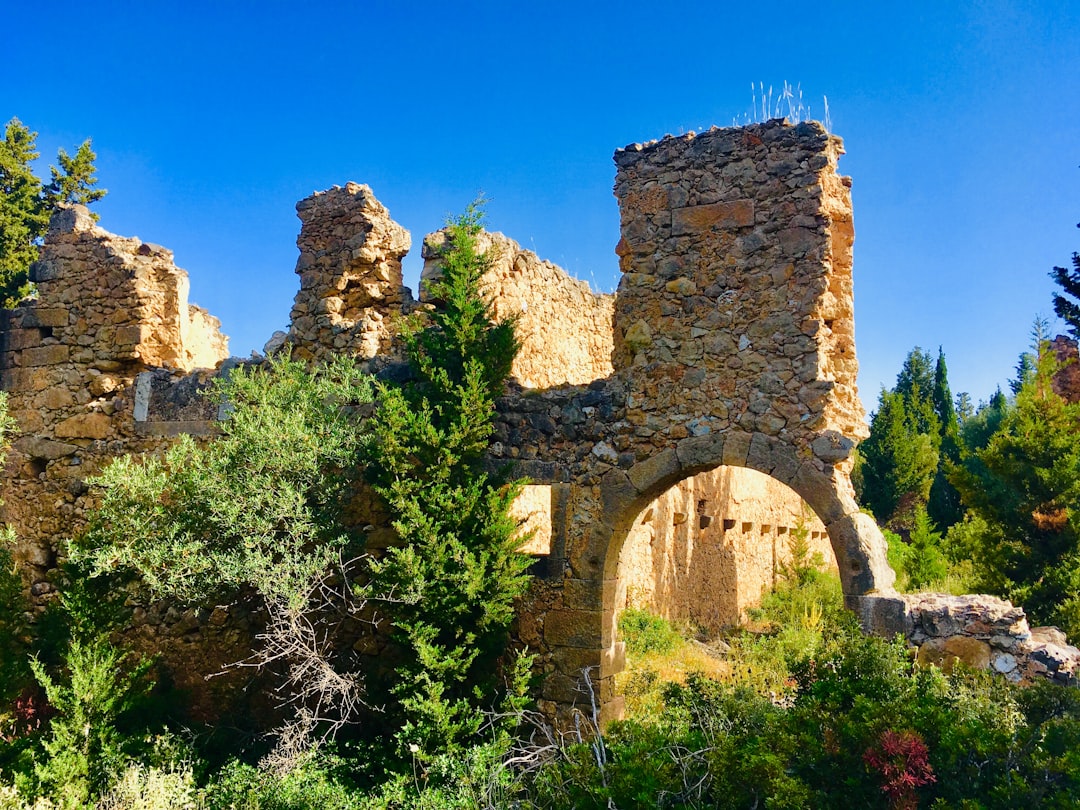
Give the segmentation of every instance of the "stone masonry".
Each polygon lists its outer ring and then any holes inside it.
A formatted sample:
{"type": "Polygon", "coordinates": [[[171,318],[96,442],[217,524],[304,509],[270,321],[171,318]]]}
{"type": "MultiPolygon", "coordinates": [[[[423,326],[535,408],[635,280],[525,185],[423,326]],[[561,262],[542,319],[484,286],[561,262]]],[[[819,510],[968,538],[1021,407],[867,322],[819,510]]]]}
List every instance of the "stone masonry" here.
{"type": "MultiPolygon", "coordinates": [[[[624,652],[615,634],[645,516],[709,528],[752,536],[742,570],[771,577],[781,528],[793,525],[781,516],[752,520],[708,502],[744,468],[769,476],[813,511],[818,542],[828,538],[848,602],[866,621],[897,613],[883,537],[855,503],[849,477],[853,448],[867,430],[856,392],[851,269],[852,223],[849,180],[836,174],[842,143],[815,124],[771,122],[628,146],[615,154],[622,234],[616,250],[623,274],[616,297],[599,296],[500,234],[486,237],[499,253],[485,283],[499,315],[517,315],[524,348],[498,412],[489,463],[532,479],[521,513],[536,526],[534,586],[522,604],[514,631],[539,654],[542,706],[551,716],[566,716],[582,698],[577,684],[583,667],[592,667],[605,717],[620,713],[611,678],[623,666],[624,652]]],[[[6,518],[20,536],[20,562],[36,597],[54,588],[56,555],[92,503],[85,479],[118,454],[159,451],[177,432],[211,434],[217,415],[199,395],[213,373],[191,369],[218,364],[226,352],[213,320],[187,303],[186,277],[163,248],[105,233],[78,206],[55,219],[34,272],[40,296],[5,315],[0,333],[3,382],[20,429],[3,478],[6,518]]],[[[396,320],[424,309],[401,284],[401,261],[412,241],[366,186],[349,183],[300,201],[299,284],[288,335],[277,335],[271,345],[290,344],[295,355],[319,360],[344,351],[360,358],[375,372],[392,372],[397,361],[396,320]]],[[[133,610],[132,633],[162,647],[188,687],[226,660],[243,658],[236,606],[139,606],[133,610]]],[[[723,555],[700,534],[666,546],[653,559],[713,554],[718,585],[725,588],[723,555]]],[[[392,530],[371,516],[371,546],[392,541],[392,530]]],[[[700,610],[678,585],[666,592],[681,610],[700,610]]],[[[425,239],[429,260],[440,235],[425,239]]],[[[710,622],[733,614],[714,611],[710,622]]]]}

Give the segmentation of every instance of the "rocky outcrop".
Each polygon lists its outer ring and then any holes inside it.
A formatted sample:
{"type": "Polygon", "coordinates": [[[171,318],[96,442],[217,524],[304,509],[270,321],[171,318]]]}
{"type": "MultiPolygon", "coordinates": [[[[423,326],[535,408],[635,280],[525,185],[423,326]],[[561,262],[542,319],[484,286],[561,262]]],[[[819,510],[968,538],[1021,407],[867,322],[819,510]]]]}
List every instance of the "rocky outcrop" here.
{"type": "Polygon", "coordinates": [[[1076,685],[1080,666],[1080,650],[1068,644],[1064,633],[1053,627],[1030,627],[1023,609],[999,598],[987,595],[958,595],[922,594],[887,596],[867,595],[859,601],[863,626],[881,636],[902,635],[917,651],[917,661],[923,665],[933,664],[949,671],[958,662],[976,669],[990,669],[1014,682],[1030,682],[1038,678],[1047,678],[1063,684],[1076,685]]]}

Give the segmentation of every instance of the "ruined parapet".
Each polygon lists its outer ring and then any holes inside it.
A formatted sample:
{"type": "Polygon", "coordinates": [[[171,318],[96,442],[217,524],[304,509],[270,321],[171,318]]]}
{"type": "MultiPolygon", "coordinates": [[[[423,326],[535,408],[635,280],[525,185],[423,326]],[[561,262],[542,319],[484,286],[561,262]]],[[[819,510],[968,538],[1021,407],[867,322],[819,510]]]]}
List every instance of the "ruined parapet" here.
{"type": "Polygon", "coordinates": [[[886,562],[884,539],[872,521],[859,513],[850,479],[854,446],[869,433],[857,394],[851,275],[852,221],[848,179],[835,174],[842,143],[813,121],[795,126],[776,120],[763,124],[674,137],[617,151],[615,193],[620,202],[622,237],[616,250],[623,274],[616,300],[614,367],[628,384],[628,421],[658,449],[688,438],[698,438],[704,449],[684,452],[693,473],[707,466],[709,457],[774,475],[802,495],[828,526],[847,594],[891,587],[894,577],[886,562]]]}
{"type": "Polygon", "coordinates": [[[303,226],[296,242],[300,252],[295,271],[301,279],[292,311],[289,338],[298,356],[325,359],[335,353],[349,352],[366,361],[390,350],[393,334],[392,317],[401,313],[408,296],[402,282],[401,258],[408,252],[411,242],[409,232],[395,222],[367,185],[350,184],[314,194],[296,204],[297,212],[303,226]]]}
{"type": "MultiPolygon", "coordinates": [[[[586,282],[571,277],[565,270],[527,250],[503,234],[481,232],[478,247],[493,256],[493,265],[483,278],[483,290],[491,302],[496,319],[516,318],[516,333],[522,347],[514,362],[511,373],[522,385],[532,388],[544,388],[564,384],[584,384],[610,375],[613,343],[612,321],[615,296],[593,293],[586,282]]],[[[439,255],[446,243],[446,230],[427,235],[423,244],[424,267],[420,287],[420,301],[428,301],[427,286],[439,271],[439,255]]]]}
{"type": "Polygon", "coordinates": [[[2,315],[0,365],[11,414],[18,426],[4,480],[5,520],[14,528],[19,539],[18,558],[27,564],[35,589],[48,591],[45,575],[53,565],[58,541],[79,531],[87,503],[85,479],[118,454],[145,448],[135,437],[132,402],[135,377],[151,368],[163,368],[166,375],[183,375],[200,366],[216,366],[227,354],[227,339],[218,332],[218,320],[188,303],[188,275],[173,263],[171,251],[136,239],[116,236],[96,226],[85,207],[76,205],[54,215],[39,259],[30,270],[38,295],[2,315]]]}
{"type": "Polygon", "coordinates": [[[722,467],[682,480],[647,506],[636,519],[621,552],[618,570],[619,590],[615,604],[647,609],[672,621],[687,622],[711,634],[745,620],[747,610],[758,605],[764,592],[773,588],[791,565],[794,537],[802,531],[808,557],[803,564],[812,564],[815,554],[826,568],[836,571],[836,563],[824,525],[792,490],[772,478],[744,468],[722,467]]]}

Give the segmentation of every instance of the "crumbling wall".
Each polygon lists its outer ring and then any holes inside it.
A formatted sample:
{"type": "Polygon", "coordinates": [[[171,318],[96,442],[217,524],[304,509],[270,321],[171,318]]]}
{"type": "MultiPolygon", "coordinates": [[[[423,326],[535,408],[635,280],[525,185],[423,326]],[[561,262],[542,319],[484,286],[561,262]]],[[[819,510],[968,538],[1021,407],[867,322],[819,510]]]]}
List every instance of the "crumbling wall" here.
{"type": "Polygon", "coordinates": [[[3,314],[1,364],[10,413],[19,425],[3,482],[6,521],[16,528],[19,541],[17,556],[26,566],[36,594],[48,592],[58,543],[79,530],[88,501],[85,480],[108,461],[124,452],[145,450],[155,443],[137,434],[133,418],[134,379],[149,368],[172,369],[165,374],[185,375],[199,366],[214,366],[227,355],[227,339],[218,332],[218,320],[188,303],[188,275],[174,265],[171,251],[136,239],[116,236],[98,228],[83,205],[60,211],[50,225],[39,261],[30,268],[38,296],[3,314]]]}
{"type": "Polygon", "coordinates": [[[412,245],[409,232],[390,218],[388,211],[375,197],[369,186],[350,183],[306,197],[295,206],[302,225],[297,241],[300,253],[295,270],[300,277],[300,288],[295,297],[288,337],[298,357],[324,360],[336,353],[349,352],[366,361],[391,351],[395,327],[393,321],[411,297],[403,286],[401,261],[412,245]]]}
{"type": "Polygon", "coordinates": [[[810,559],[818,554],[824,566],[836,570],[836,563],[824,525],[793,491],[773,479],[751,470],[726,466],[682,480],[646,507],[635,521],[622,550],[619,562],[620,599],[626,606],[644,608],[671,620],[688,622],[712,634],[746,619],[746,610],[759,604],[763,593],[775,586],[784,569],[792,561],[791,546],[795,531],[804,531],[810,559]]]}
{"type": "MultiPolygon", "coordinates": [[[[493,258],[492,267],[484,277],[483,290],[492,302],[494,315],[499,320],[514,317],[521,348],[510,373],[526,388],[545,388],[566,384],[585,384],[612,374],[613,321],[614,296],[594,293],[586,282],[572,278],[565,270],[527,250],[503,234],[483,232],[479,239],[479,247],[493,258]]],[[[423,245],[424,264],[420,288],[421,301],[429,301],[427,286],[439,273],[439,254],[447,242],[444,230],[426,236],[423,245]]]]}
{"type": "Polygon", "coordinates": [[[615,369],[633,370],[631,397],[642,404],[628,415],[638,426],[686,435],[737,429],[780,438],[837,470],[836,485],[845,487],[855,440],[868,434],[864,413],[857,395],[851,269],[852,221],[849,181],[835,172],[842,145],[815,123],[788,126],[780,120],[761,125],[717,130],[633,146],[617,152],[615,193],[621,202],[622,238],[617,248],[623,273],[615,308],[615,369]],[[827,432],[835,441],[820,441],[827,432]]]}

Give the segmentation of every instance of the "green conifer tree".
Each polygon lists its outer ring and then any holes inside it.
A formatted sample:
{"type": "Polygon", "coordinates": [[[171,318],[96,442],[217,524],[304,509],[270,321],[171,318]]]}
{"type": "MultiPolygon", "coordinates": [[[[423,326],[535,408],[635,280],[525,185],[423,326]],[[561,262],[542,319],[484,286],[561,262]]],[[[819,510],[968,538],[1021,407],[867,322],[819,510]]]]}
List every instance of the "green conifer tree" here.
{"type": "Polygon", "coordinates": [[[79,147],[75,154],[70,157],[62,147],[58,152],[58,161],[61,167],[50,166],[51,182],[43,188],[45,203],[48,209],[54,211],[61,205],[81,204],[88,205],[106,196],[107,190],[98,188],[95,163],[97,156],[91,147],[91,140],[87,139],[79,147]]]}
{"type": "Polygon", "coordinates": [[[50,212],[43,198],[41,181],[33,174],[31,162],[40,156],[35,147],[37,133],[31,131],[15,117],[5,125],[4,139],[0,143],[0,306],[9,307],[22,298],[30,291],[29,266],[37,258],[38,250],[35,241],[43,235],[49,220],[50,212]]]}
{"type": "Polygon", "coordinates": [[[908,528],[915,506],[926,503],[938,464],[938,453],[935,441],[936,435],[920,430],[920,423],[926,419],[926,413],[914,414],[908,410],[904,396],[898,392],[881,389],[878,409],[872,417],[870,437],[859,447],[862,457],[861,473],[863,481],[862,498],[878,520],[893,527],[908,528]]]}
{"type": "Polygon", "coordinates": [[[1066,402],[1052,390],[1053,357],[1042,357],[1035,378],[1018,392],[1014,407],[1005,409],[995,433],[960,466],[954,467],[950,478],[961,494],[964,504],[977,520],[971,522],[977,552],[974,558],[982,580],[981,586],[1023,605],[1035,622],[1055,623],[1071,634],[1080,633],[1080,446],[1075,439],[1080,432],[1080,404],[1066,402]]]}
{"type": "Polygon", "coordinates": [[[947,528],[961,519],[963,515],[959,494],[949,482],[947,476],[948,464],[959,462],[961,453],[958,421],[948,380],[948,373],[943,350],[939,347],[933,386],[932,399],[940,427],[939,462],[931,488],[927,509],[930,518],[938,526],[947,528]]]}
{"type": "MultiPolygon", "coordinates": [[[[1056,315],[1066,322],[1069,331],[1073,338],[1080,340],[1080,292],[1080,253],[1074,252],[1072,256],[1072,267],[1068,268],[1055,266],[1051,271],[1050,276],[1063,292],[1053,294],[1053,304],[1056,315]]],[[[1080,222],[1076,225],[1080,229],[1080,222]]]]}
{"type": "Polygon", "coordinates": [[[448,246],[441,258],[441,276],[429,289],[438,303],[425,329],[406,329],[404,343],[417,379],[403,387],[381,386],[378,393],[379,406],[372,424],[370,478],[391,510],[401,543],[372,564],[372,592],[392,597],[387,605],[403,655],[395,691],[403,718],[398,744],[421,758],[454,751],[476,734],[483,717],[481,710],[496,705],[497,663],[506,648],[514,599],[525,591],[529,558],[518,553],[517,525],[507,514],[522,482],[506,483],[484,471],[483,459],[492,437],[496,397],[501,394],[518,346],[511,321],[496,323],[478,285],[492,259],[477,249],[483,213],[477,202],[448,227],[448,246]]]}
{"type": "Polygon", "coordinates": [[[52,181],[45,187],[32,171],[31,163],[40,156],[35,147],[37,135],[21,123],[18,118],[12,118],[6,126],[3,139],[0,143],[0,307],[9,308],[34,291],[29,279],[29,267],[38,257],[40,240],[45,234],[50,218],[59,206],[76,203],[89,205],[103,197],[107,191],[96,188],[97,180],[94,162],[96,158],[88,138],[71,157],[61,148],[58,153],[60,168],[50,167],[52,181]]]}

